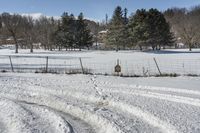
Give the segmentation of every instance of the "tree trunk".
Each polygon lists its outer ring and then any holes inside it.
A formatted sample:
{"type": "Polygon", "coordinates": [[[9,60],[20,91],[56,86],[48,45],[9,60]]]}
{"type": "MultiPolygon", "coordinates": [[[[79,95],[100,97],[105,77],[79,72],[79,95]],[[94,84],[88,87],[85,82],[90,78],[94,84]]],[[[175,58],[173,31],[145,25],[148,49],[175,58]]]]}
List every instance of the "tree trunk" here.
{"type": "Polygon", "coordinates": [[[192,46],[190,42],[189,45],[189,51],[192,51],[192,46]]]}
{"type": "Polygon", "coordinates": [[[142,51],[143,50],[141,45],[139,45],[140,51],[142,51]]]}
{"type": "Polygon", "coordinates": [[[153,52],[155,50],[155,46],[152,46],[153,52]]]}
{"type": "Polygon", "coordinates": [[[52,45],[50,45],[50,51],[53,51],[52,45]]]}
{"type": "Polygon", "coordinates": [[[96,38],[96,51],[98,48],[98,42],[96,38]]]}
{"type": "Polygon", "coordinates": [[[189,45],[189,51],[192,51],[192,49],[189,45]]]}
{"type": "Polygon", "coordinates": [[[33,44],[31,42],[30,47],[30,52],[33,53],[33,44]]]}
{"type": "Polygon", "coordinates": [[[117,43],[116,52],[120,51],[119,50],[119,47],[117,43]]]}
{"type": "Polygon", "coordinates": [[[16,38],[14,34],[13,36],[14,40],[16,49],[15,48],[15,53],[18,53],[18,43],[16,38]]]}
{"type": "Polygon", "coordinates": [[[127,49],[126,48],[125,43],[123,46],[123,50],[127,49]]]}

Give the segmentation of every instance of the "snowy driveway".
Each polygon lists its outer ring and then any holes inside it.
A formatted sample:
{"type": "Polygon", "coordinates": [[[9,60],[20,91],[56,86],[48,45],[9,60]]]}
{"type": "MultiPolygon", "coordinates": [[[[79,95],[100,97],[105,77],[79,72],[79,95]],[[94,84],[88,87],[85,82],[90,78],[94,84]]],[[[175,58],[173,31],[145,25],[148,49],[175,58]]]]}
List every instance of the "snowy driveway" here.
{"type": "Polygon", "coordinates": [[[91,133],[95,132],[100,133],[116,133],[121,132],[125,133],[144,132],[166,132],[170,133],[177,132],[200,132],[200,78],[183,77],[171,78],[125,78],[104,76],[84,75],[63,75],[41,74],[32,74],[0,73],[0,133],[38,133],[42,132],[55,133],[91,133]]]}

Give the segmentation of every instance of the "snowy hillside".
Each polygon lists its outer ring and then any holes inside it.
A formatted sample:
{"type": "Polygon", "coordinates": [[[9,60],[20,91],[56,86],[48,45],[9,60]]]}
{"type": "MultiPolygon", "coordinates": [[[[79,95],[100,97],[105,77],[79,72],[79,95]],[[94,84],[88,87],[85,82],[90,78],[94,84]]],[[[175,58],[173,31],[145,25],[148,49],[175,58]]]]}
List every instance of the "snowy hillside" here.
{"type": "Polygon", "coordinates": [[[200,78],[185,77],[171,78],[126,78],[103,76],[71,75],[34,74],[33,74],[0,73],[0,132],[3,133],[34,133],[38,132],[59,133],[70,133],[74,132],[79,133],[91,133],[95,132],[100,133],[114,133],[155,132],[164,132],[168,133],[183,132],[200,132],[200,92],[199,88],[200,84],[200,78]]]}

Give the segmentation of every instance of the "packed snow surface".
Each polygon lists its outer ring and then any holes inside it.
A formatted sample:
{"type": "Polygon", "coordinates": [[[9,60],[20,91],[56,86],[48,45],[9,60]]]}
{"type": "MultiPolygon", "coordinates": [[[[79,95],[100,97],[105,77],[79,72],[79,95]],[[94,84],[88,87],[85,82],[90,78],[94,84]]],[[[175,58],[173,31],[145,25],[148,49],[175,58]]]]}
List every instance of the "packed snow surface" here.
{"type": "Polygon", "coordinates": [[[46,132],[51,133],[121,133],[148,132],[161,132],[168,133],[187,132],[200,133],[200,77],[152,78],[126,78],[106,76],[86,75],[67,75],[19,73],[0,73],[0,133],[42,133],[46,132]]]}

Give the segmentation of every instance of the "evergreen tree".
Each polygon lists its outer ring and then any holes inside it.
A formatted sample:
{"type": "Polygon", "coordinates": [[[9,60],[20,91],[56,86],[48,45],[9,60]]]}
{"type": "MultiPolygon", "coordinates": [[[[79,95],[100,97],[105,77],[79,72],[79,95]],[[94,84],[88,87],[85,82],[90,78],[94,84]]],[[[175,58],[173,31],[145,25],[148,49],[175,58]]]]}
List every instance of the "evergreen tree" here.
{"type": "Polygon", "coordinates": [[[123,39],[122,41],[123,31],[122,33],[124,26],[124,21],[122,8],[119,5],[115,10],[113,16],[109,25],[109,28],[106,40],[107,40],[107,44],[111,46],[115,46],[116,47],[116,51],[118,51],[121,45],[122,47],[123,43],[123,39]]]}
{"type": "Polygon", "coordinates": [[[133,16],[132,17],[129,24],[131,32],[131,37],[140,48],[142,51],[142,46],[148,47],[151,46],[154,51],[155,48],[160,50],[161,46],[165,46],[167,45],[169,46],[173,45],[173,35],[170,31],[170,27],[168,23],[166,21],[163,14],[156,9],[151,9],[148,11],[147,11],[143,9],[141,10],[137,10],[136,14],[133,16]]]}
{"type": "Polygon", "coordinates": [[[131,46],[131,41],[129,29],[128,24],[128,20],[129,22],[127,15],[128,11],[125,7],[124,11],[124,15],[123,20],[124,20],[123,24],[122,33],[122,37],[121,37],[123,49],[125,50],[126,48],[131,46]]]}
{"type": "Polygon", "coordinates": [[[76,22],[75,18],[73,14],[72,13],[69,17],[69,24],[68,22],[69,28],[69,39],[68,37],[69,41],[69,46],[71,49],[76,47],[76,42],[75,38],[76,30],[76,22]]]}
{"type": "Polygon", "coordinates": [[[131,39],[133,43],[132,44],[133,47],[135,44],[139,46],[140,48],[140,50],[142,50],[142,46],[145,46],[146,43],[148,38],[149,34],[147,30],[147,11],[144,9],[140,9],[142,10],[137,10],[135,15],[131,16],[129,23],[129,29],[131,33],[131,39]]]}
{"type": "Polygon", "coordinates": [[[63,36],[62,37],[64,38],[61,38],[63,43],[62,45],[66,48],[66,51],[70,46],[70,35],[71,37],[70,32],[70,18],[68,14],[69,13],[64,12],[62,16],[62,30],[61,28],[63,36]]]}
{"type": "Polygon", "coordinates": [[[165,18],[163,14],[156,9],[150,9],[148,13],[148,29],[149,33],[148,44],[150,44],[152,47],[154,51],[155,47],[157,50],[161,49],[161,46],[168,45],[172,45],[173,43],[173,37],[171,31],[170,33],[170,28],[168,23],[167,23],[165,18]]]}
{"type": "Polygon", "coordinates": [[[61,50],[63,45],[64,45],[65,41],[64,40],[64,33],[62,29],[62,26],[59,20],[58,22],[58,27],[53,36],[54,36],[53,39],[54,44],[58,47],[59,51],[61,50]]]}
{"type": "Polygon", "coordinates": [[[80,50],[85,47],[90,48],[88,47],[92,46],[93,42],[92,40],[93,38],[91,34],[90,35],[90,31],[87,26],[88,25],[84,22],[84,18],[83,13],[80,13],[79,17],[78,15],[78,20],[76,22],[76,26],[77,30],[76,28],[76,33],[75,37],[76,43],[79,49],[80,50]]]}
{"type": "Polygon", "coordinates": [[[81,12],[80,15],[78,17],[77,21],[72,13],[69,17],[68,13],[64,12],[62,16],[62,21],[58,25],[57,31],[54,33],[55,39],[54,38],[54,43],[56,43],[59,48],[59,50],[63,47],[65,47],[67,51],[68,48],[72,49],[79,48],[79,50],[80,50],[85,47],[87,47],[89,50],[90,45],[91,47],[93,43],[93,36],[89,33],[91,33],[87,26],[87,25],[84,21],[83,15],[81,12]]]}

